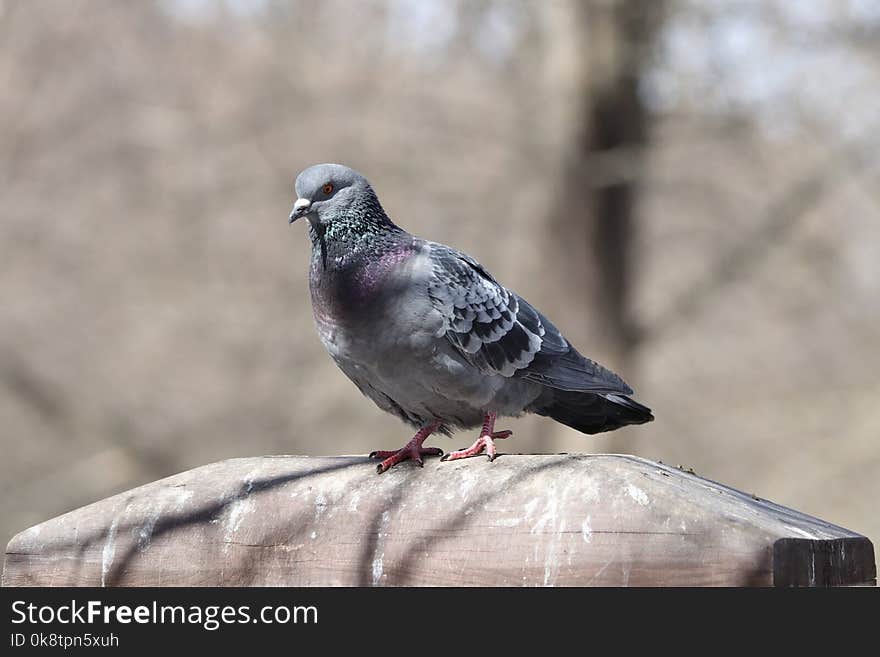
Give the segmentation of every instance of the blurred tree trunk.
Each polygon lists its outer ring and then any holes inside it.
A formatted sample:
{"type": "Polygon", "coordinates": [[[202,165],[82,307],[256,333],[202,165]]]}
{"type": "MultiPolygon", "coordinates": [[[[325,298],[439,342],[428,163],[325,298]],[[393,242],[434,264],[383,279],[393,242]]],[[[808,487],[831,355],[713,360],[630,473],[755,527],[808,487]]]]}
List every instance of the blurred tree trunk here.
{"type": "Polygon", "coordinates": [[[570,146],[565,156],[562,185],[553,211],[554,234],[564,243],[566,252],[572,252],[572,245],[581,241],[584,257],[569,258],[569,281],[587,314],[587,337],[595,346],[583,346],[588,350],[598,350],[619,367],[626,367],[637,338],[636,325],[629,306],[633,261],[633,238],[636,227],[635,214],[642,162],[649,138],[650,117],[639,94],[639,89],[662,19],[662,3],[636,0],[597,0],[588,3],[576,2],[577,28],[581,34],[582,77],[578,112],[570,146]]]}
{"type": "Polygon", "coordinates": [[[571,329],[571,338],[584,353],[619,370],[625,377],[632,372],[630,359],[638,338],[637,322],[630,305],[634,261],[634,235],[637,228],[636,208],[642,166],[649,140],[650,116],[640,96],[640,88],[663,18],[663,2],[643,2],[639,0],[598,0],[573,3],[571,14],[574,45],[569,54],[577,59],[571,71],[573,113],[550,219],[553,252],[568,254],[563,265],[553,269],[564,277],[558,283],[573,303],[559,314],[571,329]]]}

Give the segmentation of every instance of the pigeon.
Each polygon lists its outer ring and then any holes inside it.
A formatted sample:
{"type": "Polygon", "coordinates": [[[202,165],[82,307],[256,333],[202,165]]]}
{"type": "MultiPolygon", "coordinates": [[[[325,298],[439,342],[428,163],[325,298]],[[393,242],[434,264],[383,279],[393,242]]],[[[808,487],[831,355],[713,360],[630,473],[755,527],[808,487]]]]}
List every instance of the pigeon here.
{"type": "Polygon", "coordinates": [[[485,453],[491,462],[496,456],[495,440],[510,437],[511,431],[495,429],[496,418],[533,413],[551,418],[588,435],[654,420],[650,409],[630,398],[634,391],[615,373],[580,354],[547,317],[515,292],[502,285],[477,260],[449,246],[416,237],[395,224],[386,213],[368,180],[358,172],[341,164],[318,164],[301,171],[295,182],[296,199],[288,223],[306,218],[311,246],[309,283],[314,320],[321,341],[338,368],[378,407],[417,429],[415,435],[399,450],[373,452],[379,474],[408,459],[422,465],[424,455],[442,455],[441,449],[422,447],[426,439],[435,432],[450,435],[454,430],[481,427],[479,437],[470,447],[450,452],[441,460],[455,460],[485,453]]]}

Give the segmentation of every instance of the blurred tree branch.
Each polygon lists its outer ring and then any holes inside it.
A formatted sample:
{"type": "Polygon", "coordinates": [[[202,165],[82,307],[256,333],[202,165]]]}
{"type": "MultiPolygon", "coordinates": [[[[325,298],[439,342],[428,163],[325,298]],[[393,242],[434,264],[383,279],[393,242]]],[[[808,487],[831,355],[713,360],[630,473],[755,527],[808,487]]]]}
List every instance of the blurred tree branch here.
{"type": "Polygon", "coordinates": [[[677,328],[693,320],[722,289],[738,281],[755,270],[759,263],[789,238],[800,221],[841,183],[857,181],[875,162],[862,140],[848,143],[831,153],[805,175],[791,185],[769,204],[757,228],[721,256],[710,271],[677,299],[672,300],[665,312],[649,326],[642,327],[638,336],[639,342],[656,341],[677,328]]]}

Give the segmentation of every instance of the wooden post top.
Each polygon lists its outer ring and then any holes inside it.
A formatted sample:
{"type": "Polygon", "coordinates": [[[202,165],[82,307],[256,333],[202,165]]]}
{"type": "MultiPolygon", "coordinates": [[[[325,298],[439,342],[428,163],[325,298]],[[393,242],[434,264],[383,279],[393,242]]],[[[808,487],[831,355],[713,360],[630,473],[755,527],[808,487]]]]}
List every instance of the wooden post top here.
{"type": "Polygon", "coordinates": [[[4,586],[54,585],[95,586],[387,585],[568,586],[770,586],[873,585],[876,578],[873,547],[865,536],[666,465],[626,455],[502,455],[490,464],[484,457],[444,463],[430,458],[423,469],[406,462],[379,477],[374,462],[360,456],[328,457],[274,456],[233,459],[196,468],[88,505],[23,531],[8,544],[2,582],[4,586]]]}

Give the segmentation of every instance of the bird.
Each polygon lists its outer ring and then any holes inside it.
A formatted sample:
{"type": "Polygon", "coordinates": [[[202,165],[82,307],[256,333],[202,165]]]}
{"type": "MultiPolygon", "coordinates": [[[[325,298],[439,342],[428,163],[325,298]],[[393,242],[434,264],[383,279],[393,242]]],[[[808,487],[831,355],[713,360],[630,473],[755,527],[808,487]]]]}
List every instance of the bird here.
{"type": "Polygon", "coordinates": [[[379,474],[408,459],[423,466],[423,456],[442,456],[446,462],[486,453],[490,462],[497,456],[496,440],[510,437],[511,431],[494,429],[497,418],[533,413],[549,418],[589,435],[653,421],[652,410],[632,399],[633,391],[616,373],[581,355],[548,318],[514,291],[504,286],[477,260],[454,248],[410,234],[391,220],[366,177],[345,165],[328,163],[306,167],[295,179],[296,199],[289,217],[289,225],[304,217],[311,245],[309,285],[314,321],[320,339],[333,361],[366,397],[417,430],[401,449],[372,451],[379,474]],[[422,446],[430,435],[480,427],[480,435],[471,446],[444,454],[439,448],[422,446]]]}

